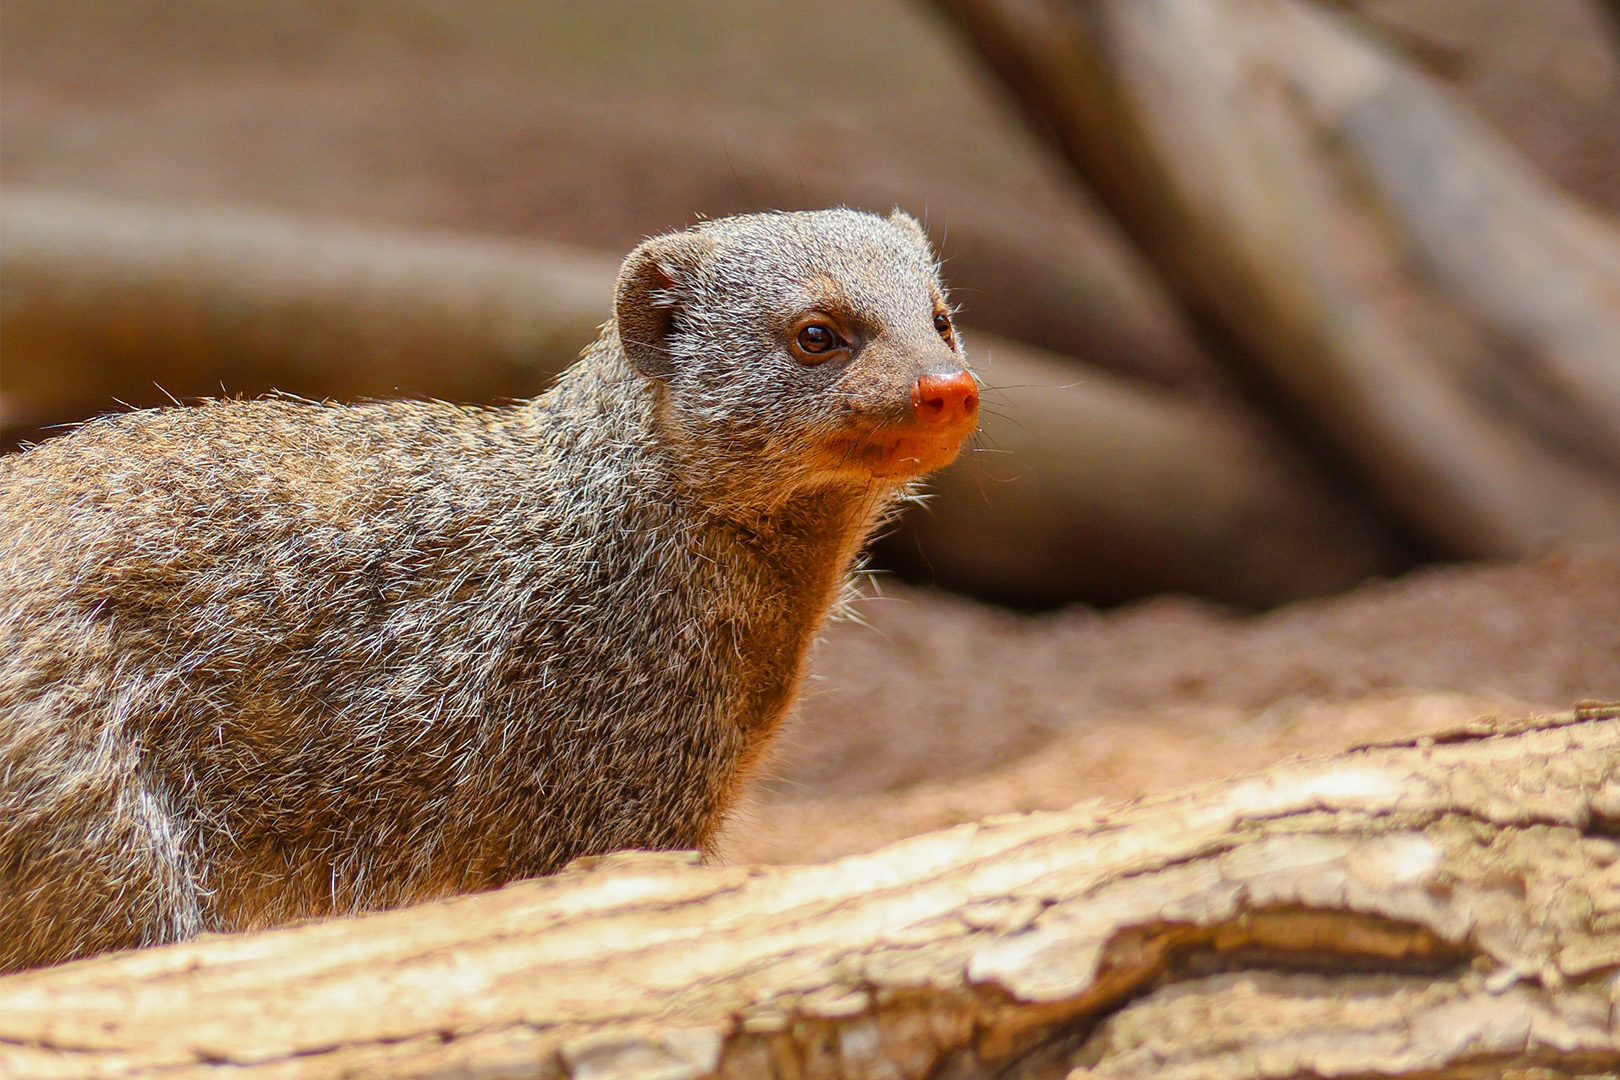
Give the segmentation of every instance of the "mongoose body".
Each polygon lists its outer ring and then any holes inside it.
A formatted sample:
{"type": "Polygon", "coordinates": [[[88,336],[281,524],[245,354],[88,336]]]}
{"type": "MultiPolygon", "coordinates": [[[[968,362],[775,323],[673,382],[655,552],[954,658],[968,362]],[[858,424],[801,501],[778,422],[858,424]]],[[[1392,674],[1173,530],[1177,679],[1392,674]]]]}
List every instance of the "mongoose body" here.
{"type": "Polygon", "coordinates": [[[839,599],[863,542],[913,478],[950,460],[973,427],[976,399],[928,244],[912,219],[841,210],[726,218],[644,243],[624,262],[612,318],[578,363],[544,396],[497,409],[419,402],[321,405],[291,400],[227,401],[114,416],[0,462],[0,970],[305,917],[382,908],[549,872],[580,855],[622,848],[702,848],[796,694],[810,640],[839,599]]]}

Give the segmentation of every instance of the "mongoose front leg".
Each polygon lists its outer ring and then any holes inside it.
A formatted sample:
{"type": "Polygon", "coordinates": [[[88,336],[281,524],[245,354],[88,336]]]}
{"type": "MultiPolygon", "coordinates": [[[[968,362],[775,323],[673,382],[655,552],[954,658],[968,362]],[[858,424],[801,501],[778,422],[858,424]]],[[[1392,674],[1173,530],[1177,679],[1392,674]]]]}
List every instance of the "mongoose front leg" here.
{"type": "Polygon", "coordinates": [[[206,929],[196,859],[184,820],[174,813],[173,796],[138,775],[139,752],[110,738],[66,756],[58,745],[52,773],[7,777],[8,794],[25,783],[36,787],[27,800],[7,798],[0,833],[0,879],[8,893],[0,902],[0,970],[67,959],[92,952],[181,941],[206,929]]]}

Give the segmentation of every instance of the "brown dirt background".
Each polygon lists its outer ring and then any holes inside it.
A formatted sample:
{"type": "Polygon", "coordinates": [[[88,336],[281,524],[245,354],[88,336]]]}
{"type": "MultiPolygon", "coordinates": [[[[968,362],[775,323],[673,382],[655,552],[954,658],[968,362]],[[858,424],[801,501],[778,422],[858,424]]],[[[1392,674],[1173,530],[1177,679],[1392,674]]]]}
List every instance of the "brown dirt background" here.
{"type": "MultiPolygon", "coordinates": [[[[929,218],[943,240],[955,294],[987,328],[1184,387],[1218,379],[1151,275],[925,6],[895,2],[787,2],[764,9],[736,0],[689,6],[623,0],[593,5],[397,1],[90,4],[73,0],[7,0],[0,8],[0,181],[162,200],[258,203],[343,218],[542,238],[616,249],[704,214],[842,202],[882,209],[897,203],[929,218]],[[1132,318],[1114,342],[1092,328],[1132,318]],[[1066,318],[1084,304],[1106,317],[1066,318]]],[[[1282,757],[1446,726],[1482,714],[1563,709],[1582,697],[1620,697],[1620,548],[1554,554],[1522,565],[1431,568],[1341,596],[1247,616],[1185,598],[1158,598],[1116,610],[1024,616],[891,581],[824,637],[807,700],[720,848],[724,859],[779,861],[826,857],[986,814],[1143,794],[1264,765],[1282,757]]],[[[1612,30],[1585,0],[1384,0],[1359,6],[1434,45],[1458,91],[1563,185],[1596,204],[1620,210],[1620,71],[1612,30]]]]}
{"type": "Polygon", "coordinates": [[[1486,717],[1560,711],[1585,698],[1620,699],[1620,551],[1619,547],[1546,556],[1530,563],[1429,568],[1332,598],[1297,603],[1260,615],[1242,615],[1187,598],[1165,597],[1107,612],[1081,608],[1040,616],[1021,616],[941,593],[890,585],[857,607],[860,620],[830,626],[815,657],[812,687],[780,743],[773,768],[731,823],[720,853],[729,860],[779,862],[831,857],[991,814],[1063,807],[1094,797],[1129,798],[1259,768],[1291,755],[1328,752],[1359,742],[1405,737],[1486,717]]]}

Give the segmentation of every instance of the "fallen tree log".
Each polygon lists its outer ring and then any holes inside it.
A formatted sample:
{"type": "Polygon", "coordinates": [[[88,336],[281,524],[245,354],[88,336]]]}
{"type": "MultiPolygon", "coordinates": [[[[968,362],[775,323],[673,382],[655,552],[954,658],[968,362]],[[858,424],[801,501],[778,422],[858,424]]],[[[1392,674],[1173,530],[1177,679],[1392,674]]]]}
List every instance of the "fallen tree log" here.
{"type": "Polygon", "coordinates": [[[394,394],[482,402],[534,394],[575,358],[610,312],[618,259],[577,249],[340,224],[270,211],[215,207],[157,207],[87,196],[9,191],[0,206],[0,332],[7,356],[0,420],[9,436],[114,410],[120,404],[148,407],[199,396],[258,396],[273,389],[336,401],[394,394]]]}
{"type": "MultiPolygon", "coordinates": [[[[329,224],[275,212],[142,206],[101,199],[22,192],[0,203],[0,333],[7,355],[0,413],[11,435],[108,411],[120,400],[139,407],[222,393],[251,396],[274,389],[317,399],[349,400],[400,394],[479,402],[532,395],[574,358],[610,311],[617,262],[610,256],[536,245],[329,224]]],[[[1255,418],[1209,397],[1179,393],[1009,344],[969,336],[970,354],[994,385],[979,453],[942,478],[933,516],[913,514],[888,550],[905,565],[981,596],[1045,607],[1078,600],[1115,601],[1170,588],[1255,607],[1342,589],[1402,564],[1378,520],[1255,418]]]]}
{"type": "Polygon", "coordinates": [[[1442,732],[1407,744],[1373,746],[1137,803],[986,820],[818,867],[705,867],[676,854],[603,857],[542,880],[403,911],[117,955],[0,978],[0,1071],[11,1077],[250,1076],[757,1077],[1014,1077],[1147,1078],[1590,1076],[1620,1065],[1620,707],[1591,704],[1570,715],[1442,732]]]}
{"type": "Polygon", "coordinates": [[[1552,543],[1606,538],[1620,528],[1620,227],[1562,194],[1433,82],[1332,10],[1299,0],[937,0],[1154,264],[1186,309],[1275,395],[1295,430],[1309,431],[1381,501],[1443,552],[1460,556],[1516,556],[1552,543]]]}
{"type": "MultiPolygon", "coordinates": [[[[947,225],[935,223],[934,241],[945,267],[954,302],[960,306],[958,320],[974,331],[988,331],[1148,385],[1179,390],[1201,397],[1241,398],[1235,378],[1201,343],[1184,313],[1118,227],[1099,210],[1086,205],[1079,221],[1054,222],[1045,214],[1017,213],[970,204],[952,209],[947,225]]],[[[827,191],[826,205],[850,201],[850,191],[827,191]]],[[[876,192],[856,205],[884,206],[884,193],[876,192]]]]}

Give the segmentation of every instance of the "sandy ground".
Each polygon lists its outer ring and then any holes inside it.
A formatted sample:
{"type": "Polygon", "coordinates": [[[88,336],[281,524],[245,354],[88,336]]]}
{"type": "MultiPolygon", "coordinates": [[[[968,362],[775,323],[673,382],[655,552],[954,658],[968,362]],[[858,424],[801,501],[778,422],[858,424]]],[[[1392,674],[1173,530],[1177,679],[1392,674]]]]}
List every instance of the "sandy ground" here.
{"type": "Polygon", "coordinates": [[[797,719],[785,733],[771,773],[732,821],[721,855],[738,861],[797,861],[863,850],[906,835],[996,813],[1063,807],[1093,797],[1128,798],[1261,767],[1286,757],[1446,727],[1489,714],[1512,715],[1567,709],[1582,698],[1620,699],[1620,548],[1549,556],[1527,564],[1463,566],[1425,570],[1335,597],[1246,617],[1186,599],[1164,598],[1109,612],[1075,609],[1042,617],[1019,616],[939,593],[890,585],[858,609],[863,622],[834,624],[815,658],[815,680],[797,719]]]}

